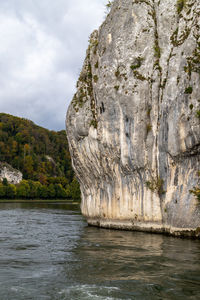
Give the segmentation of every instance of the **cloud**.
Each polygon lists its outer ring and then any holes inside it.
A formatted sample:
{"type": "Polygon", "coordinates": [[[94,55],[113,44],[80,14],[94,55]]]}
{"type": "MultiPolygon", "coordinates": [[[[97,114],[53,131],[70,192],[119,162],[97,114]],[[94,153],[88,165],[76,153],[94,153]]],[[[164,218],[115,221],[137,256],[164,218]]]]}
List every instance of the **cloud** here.
{"type": "Polygon", "coordinates": [[[105,0],[68,0],[70,1],[62,0],[53,1],[45,0],[1,0],[0,7],[0,111],[24,117],[32,120],[38,124],[47,128],[57,130],[64,129],[65,117],[67,107],[72,98],[75,91],[75,85],[84,59],[90,33],[102,23],[105,13],[105,0]]]}

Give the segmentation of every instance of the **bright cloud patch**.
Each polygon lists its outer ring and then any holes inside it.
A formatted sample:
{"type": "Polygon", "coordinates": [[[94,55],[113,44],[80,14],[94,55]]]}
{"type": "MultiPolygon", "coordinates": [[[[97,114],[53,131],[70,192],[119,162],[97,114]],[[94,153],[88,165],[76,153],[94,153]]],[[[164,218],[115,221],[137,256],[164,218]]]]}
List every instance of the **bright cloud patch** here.
{"type": "Polygon", "coordinates": [[[63,0],[51,1],[47,0],[33,1],[21,0],[17,1],[13,0],[1,0],[0,6],[0,111],[20,116],[31,119],[42,126],[55,130],[64,129],[65,115],[68,105],[72,98],[75,88],[75,84],[82,65],[90,33],[101,24],[105,13],[105,0],[77,0],[69,1],[63,0]]]}

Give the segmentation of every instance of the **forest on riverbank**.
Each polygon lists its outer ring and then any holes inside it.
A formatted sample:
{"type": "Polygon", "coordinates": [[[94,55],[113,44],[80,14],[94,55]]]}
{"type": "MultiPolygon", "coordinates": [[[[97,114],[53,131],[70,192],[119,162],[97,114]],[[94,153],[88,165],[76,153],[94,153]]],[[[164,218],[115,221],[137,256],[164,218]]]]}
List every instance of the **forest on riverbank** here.
{"type": "Polygon", "coordinates": [[[76,199],[80,199],[80,193],[79,184],[72,168],[68,144],[65,131],[63,130],[57,132],[46,129],[36,125],[32,121],[25,119],[2,113],[0,113],[0,162],[7,163],[16,169],[22,172],[23,176],[23,180],[17,184],[9,184],[5,178],[0,184],[0,198],[12,198],[34,199],[38,198],[45,199],[62,199],[67,198],[76,199]]]}

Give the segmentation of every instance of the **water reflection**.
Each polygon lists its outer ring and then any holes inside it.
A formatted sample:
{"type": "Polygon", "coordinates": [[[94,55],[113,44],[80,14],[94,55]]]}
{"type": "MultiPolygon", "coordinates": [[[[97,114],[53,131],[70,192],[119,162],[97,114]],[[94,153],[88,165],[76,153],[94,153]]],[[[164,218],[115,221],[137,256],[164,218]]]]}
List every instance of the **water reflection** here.
{"type": "Polygon", "coordinates": [[[199,241],[185,240],[153,234],[148,234],[133,232],[107,230],[89,227],[84,230],[77,247],[74,251],[79,266],[76,270],[77,274],[77,281],[85,283],[84,274],[87,274],[88,281],[92,284],[100,284],[107,285],[112,282],[112,286],[119,287],[123,295],[127,297],[130,293],[134,297],[136,290],[139,297],[144,297],[152,293],[152,299],[158,299],[155,297],[175,297],[170,299],[178,299],[179,296],[187,295],[188,297],[193,295],[200,296],[200,267],[199,263],[200,253],[200,246],[199,241]]]}
{"type": "Polygon", "coordinates": [[[199,241],[185,240],[158,235],[124,231],[106,230],[88,226],[80,214],[79,208],[73,205],[52,203],[14,203],[12,204],[0,204],[0,299],[13,299],[17,300],[32,299],[38,300],[43,299],[55,300],[74,299],[88,300],[101,299],[135,299],[139,300],[152,299],[200,299],[200,245],[199,241]]]}
{"type": "Polygon", "coordinates": [[[45,201],[47,202],[36,202],[32,201],[22,202],[0,202],[0,210],[4,210],[21,209],[53,209],[66,210],[70,210],[78,212],[80,215],[80,203],[72,202],[60,202],[56,200],[54,201],[56,202],[51,201],[51,202],[45,201]]]}

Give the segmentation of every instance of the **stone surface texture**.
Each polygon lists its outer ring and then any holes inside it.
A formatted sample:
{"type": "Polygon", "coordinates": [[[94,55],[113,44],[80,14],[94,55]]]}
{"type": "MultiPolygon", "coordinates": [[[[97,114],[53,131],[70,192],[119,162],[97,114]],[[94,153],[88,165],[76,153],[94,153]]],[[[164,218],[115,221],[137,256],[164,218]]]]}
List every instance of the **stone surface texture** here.
{"type": "Polygon", "coordinates": [[[81,186],[82,198],[81,209],[89,224],[103,227],[164,232],[176,235],[185,235],[200,236],[200,204],[190,190],[198,185],[198,172],[200,168],[200,121],[198,114],[200,107],[200,1],[192,0],[183,1],[169,0],[115,0],[108,15],[98,31],[94,31],[91,35],[84,65],[77,83],[77,91],[68,109],[66,125],[73,165],[81,186]]]}
{"type": "Polygon", "coordinates": [[[0,179],[2,182],[3,178],[6,178],[8,182],[8,183],[15,184],[17,184],[21,182],[23,176],[21,172],[19,170],[15,169],[11,166],[9,164],[0,162],[0,179]]]}

